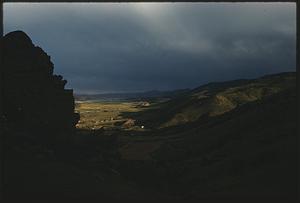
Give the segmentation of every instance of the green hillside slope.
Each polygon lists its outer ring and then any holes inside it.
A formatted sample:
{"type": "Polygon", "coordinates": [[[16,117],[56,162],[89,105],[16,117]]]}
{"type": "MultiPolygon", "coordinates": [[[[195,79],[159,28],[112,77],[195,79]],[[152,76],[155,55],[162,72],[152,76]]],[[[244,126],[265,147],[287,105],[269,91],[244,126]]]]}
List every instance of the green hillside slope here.
{"type": "Polygon", "coordinates": [[[164,136],[173,135],[177,139],[169,139],[152,154],[153,160],[153,165],[149,164],[145,170],[136,180],[144,180],[143,176],[147,176],[149,181],[148,185],[155,184],[155,190],[172,195],[175,195],[189,199],[200,198],[240,198],[244,199],[253,198],[280,198],[291,199],[295,198],[297,186],[297,136],[296,91],[296,86],[281,91],[268,97],[264,97],[237,107],[230,112],[189,123],[170,128],[163,131],[164,136]]]}
{"type": "Polygon", "coordinates": [[[161,104],[156,108],[150,110],[139,117],[138,117],[145,125],[153,127],[168,127],[195,121],[204,117],[212,117],[221,115],[249,102],[260,100],[274,94],[285,90],[296,85],[296,73],[280,73],[282,74],[271,75],[251,80],[240,80],[217,83],[212,83],[202,86],[191,91],[190,92],[169,101],[161,104]]]}

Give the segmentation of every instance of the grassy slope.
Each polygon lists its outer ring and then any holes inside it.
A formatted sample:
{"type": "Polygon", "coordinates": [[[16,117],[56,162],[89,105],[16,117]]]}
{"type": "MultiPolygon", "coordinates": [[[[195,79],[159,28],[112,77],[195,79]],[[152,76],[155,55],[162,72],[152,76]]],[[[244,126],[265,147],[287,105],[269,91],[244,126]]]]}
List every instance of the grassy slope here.
{"type": "MultiPolygon", "coordinates": [[[[206,89],[212,92],[213,98],[217,95],[225,95],[227,99],[238,104],[228,111],[196,119],[194,121],[155,131],[157,137],[172,138],[163,140],[158,148],[152,154],[152,161],[136,163],[132,162],[127,170],[127,175],[149,190],[154,190],[175,197],[191,199],[196,198],[280,198],[291,199],[295,198],[297,186],[297,142],[296,85],[294,72],[264,77],[251,81],[242,81],[242,85],[235,84],[229,88],[215,83],[213,88],[209,85],[205,86],[194,91],[196,94],[206,89]]],[[[185,109],[189,107],[193,99],[191,95],[169,101],[167,106],[161,106],[155,118],[162,120],[163,113],[178,109],[185,109]]],[[[211,108],[209,112],[218,112],[218,107],[227,105],[221,103],[211,108]]],[[[155,109],[145,114],[149,117],[154,116],[155,109]]],[[[200,104],[197,108],[203,108],[200,104]]]]}
{"type": "Polygon", "coordinates": [[[296,77],[295,73],[283,73],[281,74],[272,75],[252,80],[240,80],[218,83],[212,83],[199,87],[184,95],[159,105],[158,107],[148,111],[148,112],[137,116],[138,119],[147,126],[154,127],[168,127],[195,121],[203,117],[210,117],[220,115],[246,103],[258,100],[286,89],[296,84],[296,77]]]}
{"type": "Polygon", "coordinates": [[[297,182],[296,177],[297,172],[296,133],[296,91],[294,87],[267,98],[244,105],[228,113],[191,126],[189,130],[181,130],[178,127],[176,133],[182,138],[175,141],[170,141],[160,148],[153,156],[166,167],[166,176],[170,176],[169,179],[175,181],[170,187],[188,197],[201,197],[211,195],[253,197],[272,197],[277,198],[282,197],[289,198],[293,198],[296,192],[296,186],[297,182]]]}

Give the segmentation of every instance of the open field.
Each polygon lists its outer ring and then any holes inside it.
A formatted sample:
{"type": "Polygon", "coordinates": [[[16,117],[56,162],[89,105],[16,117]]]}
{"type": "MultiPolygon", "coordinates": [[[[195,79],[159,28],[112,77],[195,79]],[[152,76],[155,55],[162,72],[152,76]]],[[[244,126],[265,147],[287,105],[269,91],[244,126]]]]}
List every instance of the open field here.
{"type": "Polygon", "coordinates": [[[141,102],[93,102],[89,101],[85,102],[76,103],[76,111],[80,113],[80,121],[76,127],[80,130],[94,130],[95,134],[99,136],[104,135],[117,135],[118,139],[119,147],[119,151],[122,159],[129,160],[147,160],[151,159],[151,153],[159,147],[161,143],[161,139],[158,139],[152,136],[153,132],[144,128],[136,123],[137,121],[130,117],[130,113],[135,113],[144,111],[144,110],[152,108],[151,106],[141,106],[141,102]],[[129,121],[134,121],[134,123],[129,123],[132,125],[126,126],[123,124],[129,121]]]}
{"type": "MultiPolygon", "coordinates": [[[[76,111],[80,113],[80,120],[76,127],[80,129],[91,129],[95,130],[100,129],[122,129],[122,124],[132,118],[125,117],[123,114],[126,113],[139,112],[144,110],[145,108],[140,106],[140,102],[82,102],[80,103],[76,103],[76,111]]],[[[131,129],[136,129],[140,128],[140,126],[132,126],[131,129]]]]}

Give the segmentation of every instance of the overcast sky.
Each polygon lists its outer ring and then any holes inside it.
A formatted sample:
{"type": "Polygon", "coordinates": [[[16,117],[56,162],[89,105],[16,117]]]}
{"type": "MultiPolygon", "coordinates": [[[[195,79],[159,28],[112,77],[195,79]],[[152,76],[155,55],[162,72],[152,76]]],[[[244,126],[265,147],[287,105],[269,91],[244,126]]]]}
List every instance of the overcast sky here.
{"type": "Polygon", "coordinates": [[[68,81],[67,88],[72,88],[78,93],[92,93],[155,90],[166,90],[182,88],[193,88],[208,82],[257,77],[265,74],[296,70],[295,59],[296,53],[296,3],[143,3],[14,3],[4,3],[4,29],[5,33],[17,30],[23,30],[29,35],[34,43],[44,49],[51,57],[55,67],[55,73],[63,75],[68,81]]]}

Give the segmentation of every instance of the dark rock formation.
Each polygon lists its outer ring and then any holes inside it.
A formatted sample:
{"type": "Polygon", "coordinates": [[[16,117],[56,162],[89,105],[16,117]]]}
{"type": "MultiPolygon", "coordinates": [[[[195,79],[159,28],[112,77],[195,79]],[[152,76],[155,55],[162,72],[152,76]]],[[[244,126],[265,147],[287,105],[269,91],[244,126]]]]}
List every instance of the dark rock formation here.
{"type": "Polygon", "coordinates": [[[2,83],[3,87],[3,98],[4,116],[8,124],[15,127],[28,128],[59,129],[73,129],[79,118],[78,114],[74,113],[74,103],[73,90],[64,88],[67,81],[63,80],[62,76],[53,75],[54,66],[50,58],[41,48],[34,45],[29,37],[23,31],[17,31],[6,34],[2,39],[3,51],[3,68],[2,66],[3,79],[2,83]]]}

